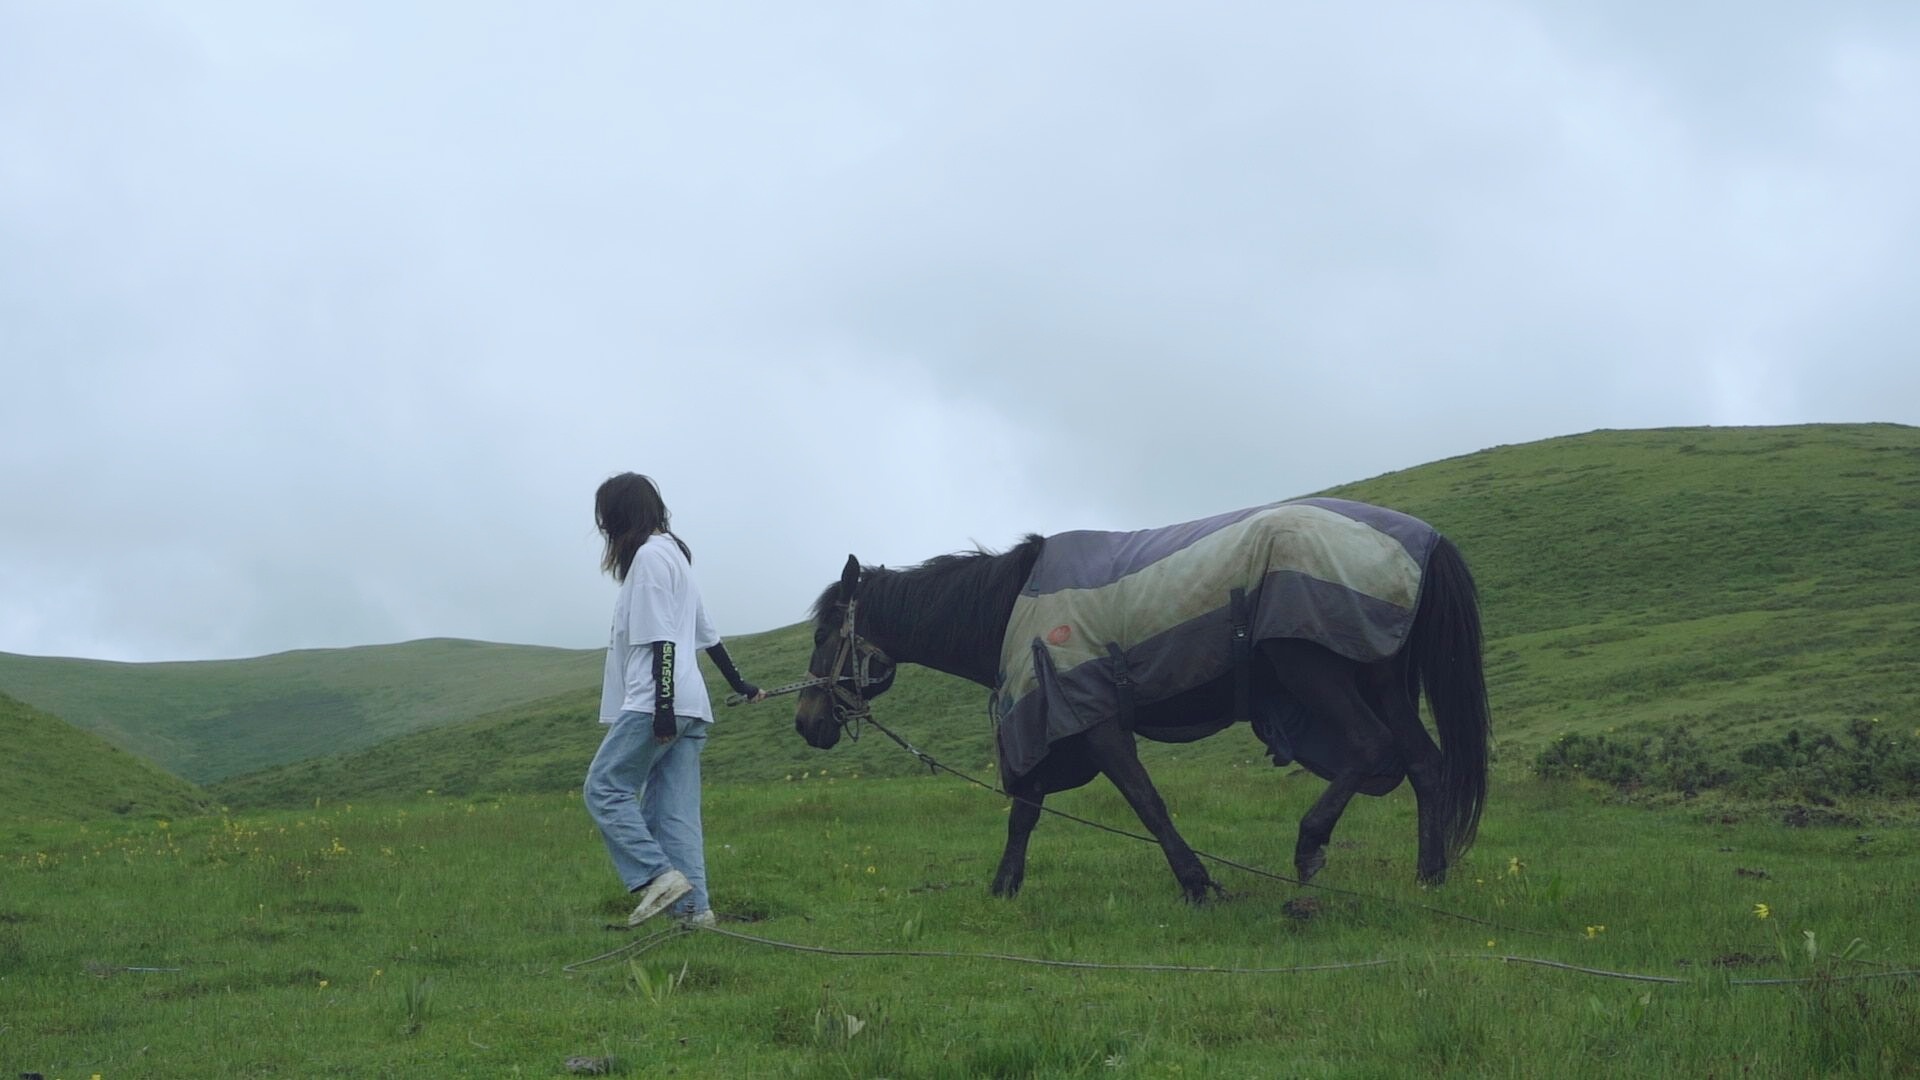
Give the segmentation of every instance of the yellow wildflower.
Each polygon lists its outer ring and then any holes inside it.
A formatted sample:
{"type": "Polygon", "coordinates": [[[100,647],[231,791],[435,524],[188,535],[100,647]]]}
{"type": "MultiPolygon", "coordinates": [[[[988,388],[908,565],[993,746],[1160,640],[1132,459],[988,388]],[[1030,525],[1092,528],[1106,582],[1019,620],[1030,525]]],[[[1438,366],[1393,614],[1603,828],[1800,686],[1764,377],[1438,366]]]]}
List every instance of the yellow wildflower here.
{"type": "Polygon", "coordinates": [[[1769,905],[1765,903],[1755,903],[1753,910],[1753,915],[1758,919],[1764,920],[1771,916],[1771,910],[1769,905]]]}
{"type": "Polygon", "coordinates": [[[1605,925],[1590,925],[1585,928],[1585,934],[1588,939],[1593,939],[1606,930],[1605,925]]]}
{"type": "Polygon", "coordinates": [[[1509,861],[1508,870],[1508,876],[1520,876],[1525,869],[1527,864],[1517,856],[1512,856],[1509,861]]]}

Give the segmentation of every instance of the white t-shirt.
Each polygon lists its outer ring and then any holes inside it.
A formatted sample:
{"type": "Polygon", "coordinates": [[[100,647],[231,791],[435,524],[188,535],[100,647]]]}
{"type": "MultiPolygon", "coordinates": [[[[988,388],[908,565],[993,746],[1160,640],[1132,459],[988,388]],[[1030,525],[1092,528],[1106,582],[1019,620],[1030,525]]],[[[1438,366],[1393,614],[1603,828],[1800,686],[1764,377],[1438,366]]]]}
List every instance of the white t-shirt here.
{"type": "Polygon", "coordinates": [[[698,651],[721,642],[707,618],[688,560],[671,537],[656,533],[639,548],[616,596],[610,642],[604,671],[600,721],[612,724],[623,711],[654,712],[653,641],[669,640],[675,643],[675,687],[673,705],[675,715],[713,721],[709,695],[697,661],[698,651]]]}

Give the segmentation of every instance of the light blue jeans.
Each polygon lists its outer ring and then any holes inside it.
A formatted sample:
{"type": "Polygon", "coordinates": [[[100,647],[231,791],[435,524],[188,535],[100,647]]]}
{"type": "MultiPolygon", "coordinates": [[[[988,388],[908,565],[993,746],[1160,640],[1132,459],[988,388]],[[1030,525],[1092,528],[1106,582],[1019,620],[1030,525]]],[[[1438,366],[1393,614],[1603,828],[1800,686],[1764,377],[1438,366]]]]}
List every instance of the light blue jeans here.
{"type": "Polygon", "coordinates": [[[604,839],[616,869],[629,891],[637,890],[668,869],[679,869],[692,884],[692,891],[673,907],[675,914],[688,915],[709,909],[701,817],[699,760],[711,724],[704,720],[678,716],[681,735],[665,746],[654,739],[651,712],[623,712],[608,729],[588,771],[583,790],[586,806],[604,839]]]}

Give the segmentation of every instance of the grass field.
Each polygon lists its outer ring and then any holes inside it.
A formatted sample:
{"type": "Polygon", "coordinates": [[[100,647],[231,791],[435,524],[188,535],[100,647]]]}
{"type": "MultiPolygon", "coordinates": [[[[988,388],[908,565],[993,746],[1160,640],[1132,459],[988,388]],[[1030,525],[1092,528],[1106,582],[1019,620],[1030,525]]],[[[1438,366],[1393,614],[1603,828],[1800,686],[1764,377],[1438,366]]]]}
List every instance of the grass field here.
{"type": "MultiPolygon", "coordinates": [[[[1847,980],[1920,964],[1919,840],[1911,829],[1826,829],[1611,806],[1567,785],[1503,784],[1495,789],[1480,844],[1442,890],[1413,886],[1411,799],[1359,799],[1344,823],[1322,882],[1367,895],[1313,891],[1217,868],[1233,899],[1197,909],[1183,904],[1156,848],[1050,818],[1037,834],[1026,892],[1010,903],[985,895],[1003,825],[1002,801],[946,778],[874,779],[812,769],[803,780],[717,785],[708,796],[711,879],[724,930],[824,948],[1006,954],[1063,961],[1282,969],[1384,960],[1374,968],[1240,974],[1078,969],[932,956],[832,958],[694,931],[569,973],[569,966],[638,940],[616,930],[628,905],[574,796],[333,804],[268,814],[9,829],[0,856],[0,1072],[64,1077],[561,1076],[568,1057],[612,1058],[616,1075],[886,1077],[1564,1076],[1913,1075],[1920,1069],[1920,979],[1847,980]],[[1502,962],[1520,956],[1680,980],[1648,984],[1502,962]],[[1735,986],[1752,978],[1814,979],[1788,986],[1735,986]],[[1418,905],[1433,905],[1495,926],[1441,916],[1418,905]]],[[[1156,769],[1195,846],[1270,869],[1286,867],[1294,823],[1320,784],[1279,770],[1163,760],[1156,769]]],[[[1091,787],[1053,801],[1066,809],[1130,827],[1130,816],[1111,790],[1091,787]]]]}

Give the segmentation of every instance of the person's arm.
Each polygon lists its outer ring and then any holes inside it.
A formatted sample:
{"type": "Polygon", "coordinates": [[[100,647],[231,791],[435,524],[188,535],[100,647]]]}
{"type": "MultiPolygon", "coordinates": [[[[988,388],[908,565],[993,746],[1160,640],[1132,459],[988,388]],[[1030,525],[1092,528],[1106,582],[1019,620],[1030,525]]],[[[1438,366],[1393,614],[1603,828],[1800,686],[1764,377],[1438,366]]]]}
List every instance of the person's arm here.
{"type": "Polygon", "coordinates": [[[723,677],[735,692],[750,700],[756,699],[760,693],[759,688],[742,677],[732,661],[723,643],[716,643],[705,650],[723,677]]]}
{"type": "Polygon", "coordinates": [[[653,719],[654,737],[663,742],[672,740],[677,735],[677,721],[674,709],[675,675],[674,664],[675,646],[671,640],[659,640],[651,643],[655,697],[653,719]]]}

